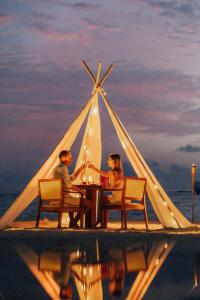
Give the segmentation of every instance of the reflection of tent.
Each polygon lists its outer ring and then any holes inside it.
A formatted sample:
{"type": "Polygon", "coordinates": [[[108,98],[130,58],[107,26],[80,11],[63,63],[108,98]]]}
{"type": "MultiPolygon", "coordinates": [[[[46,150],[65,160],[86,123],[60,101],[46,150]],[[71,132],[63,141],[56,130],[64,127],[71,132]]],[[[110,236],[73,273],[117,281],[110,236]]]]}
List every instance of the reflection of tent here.
{"type": "MultiPolygon", "coordinates": [[[[94,88],[91,96],[87,103],[50,156],[42,166],[8,210],[2,217],[0,221],[0,227],[3,227],[12,223],[36,197],[38,192],[38,178],[50,178],[54,168],[58,163],[58,158],[59,152],[63,149],[70,149],[75,140],[88,112],[89,114],[85,131],[76,166],[78,166],[83,160],[89,160],[98,167],[100,167],[101,161],[101,133],[99,112],[98,105],[98,96],[100,95],[107,109],[116,131],[122,146],[131,164],[138,176],[147,178],[147,190],[149,199],[160,222],[164,227],[171,228],[183,228],[190,227],[191,223],[185,218],[175,206],[163,189],[146,163],[117,116],[114,112],[105,95],[102,85],[112,69],[112,64],[100,81],[101,64],[99,63],[97,77],[95,78],[84,61],[84,65],[94,84],[94,88]]],[[[92,175],[95,182],[98,176],[95,172],[91,174],[91,170],[87,169],[84,176],[92,175]]]]}
{"type": "Polygon", "coordinates": [[[39,256],[30,248],[26,246],[22,247],[18,247],[18,251],[20,255],[33,275],[38,281],[50,298],[56,300],[60,300],[59,294],[60,292],[60,286],[53,279],[50,271],[41,271],[38,269],[39,261],[39,256]]]}
{"type": "MultiPolygon", "coordinates": [[[[126,265],[126,272],[137,272],[136,277],[126,297],[127,300],[138,300],[142,299],[147,292],[151,284],[174,246],[175,241],[160,240],[153,242],[153,243],[148,252],[147,256],[144,257],[142,249],[146,246],[141,243],[138,249],[133,241],[134,247],[122,248],[118,248],[109,256],[106,255],[106,261],[119,265],[120,261],[124,261],[126,265]],[[116,259],[116,253],[118,253],[119,260],[116,259]],[[131,259],[127,259],[127,254],[131,259]],[[120,258],[120,252],[122,255],[120,258]]],[[[62,283],[59,278],[63,278],[62,276],[58,276],[58,274],[65,274],[68,261],[62,259],[62,253],[67,254],[59,249],[51,251],[47,251],[43,252],[39,255],[28,246],[24,245],[16,247],[19,254],[30,271],[51,299],[60,300],[59,294],[62,283]]],[[[98,294],[98,299],[104,299],[107,286],[103,280],[111,277],[104,277],[102,273],[101,264],[103,261],[88,264],[87,261],[80,261],[76,258],[71,265],[71,275],[76,273],[76,276],[73,275],[74,282],[80,299],[83,300],[87,299],[89,300],[96,299],[98,294]]],[[[105,254],[104,249],[102,249],[104,254],[105,254]]],[[[77,254],[73,257],[75,258],[77,254]]]]}
{"type": "MultiPolygon", "coordinates": [[[[17,247],[17,251],[27,266],[30,271],[40,284],[51,299],[58,300],[62,299],[59,297],[60,291],[60,286],[53,277],[52,273],[57,272],[57,273],[61,272],[61,253],[58,251],[42,253],[42,255],[38,255],[27,245],[17,247]]],[[[75,283],[79,296],[80,300],[93,300],[98,295],[99,300],[103,299],[103,294],[101,277],[99,264],[94,264],[87,267],[80,264],[72,264],[72,272],[76,273],[79,276],[74,276],[75,283]]]]}
{"type": "Polygon", "coordinates": [[[168,255],[174,246],[175,242],[175,241],[168,242],[164,241],[157,241],[150,250],[147,260],[147,269],[139,272],[130,290],[128,295],[127,300],[138,300],[143,299],[143,298],[152,282],[157,274],[162,265],[166,259],[168,255]]]}
{"type": "Polygon", "coordinates": [[[81,300],[90,300],[97,299],[97,294],[98,296],[98,300],[104,299],[103,298],[102,282],[101,277],[100,268],[99,264],[95,264],[88,266],[83,266],[79,264],[75,264],[77,265],[73,265],[73,271],[74,271],[78,274],[81,279],[81,280],[76,279],[78,278],[74,278],[78,293],[81,300]]]}

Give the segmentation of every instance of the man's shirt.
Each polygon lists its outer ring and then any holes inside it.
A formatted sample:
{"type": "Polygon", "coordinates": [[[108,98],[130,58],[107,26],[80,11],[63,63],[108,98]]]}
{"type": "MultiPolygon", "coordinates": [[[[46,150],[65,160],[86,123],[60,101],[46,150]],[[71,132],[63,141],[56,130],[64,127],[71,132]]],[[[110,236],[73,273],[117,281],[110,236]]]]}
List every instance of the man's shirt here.
{"type": "Polygon", "coordinates": [[[53,176],[55,178],[62,178],[64,187],[64,190],[68,190],[72,188],[73,184],[71,182],[76,178],[74,174],[70,175],[69,176],[69,171],[66,165],[62,163],[61,163],[54,169],[53,176]]]}

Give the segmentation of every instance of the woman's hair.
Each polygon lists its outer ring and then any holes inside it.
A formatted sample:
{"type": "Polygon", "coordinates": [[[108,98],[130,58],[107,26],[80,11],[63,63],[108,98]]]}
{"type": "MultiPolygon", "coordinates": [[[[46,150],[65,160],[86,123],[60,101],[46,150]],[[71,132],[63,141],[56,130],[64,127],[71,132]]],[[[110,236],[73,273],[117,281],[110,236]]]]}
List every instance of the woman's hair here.
{"type": "Polygon", "coordinates": [[[115,166],[113,170],[117,172],[120,178],[121,177],[122,179],[123,175],[122,162],[121,163],[120,155],[115,153],[114,154],[110,154],[110,158],[114,161],[115,166]]]}

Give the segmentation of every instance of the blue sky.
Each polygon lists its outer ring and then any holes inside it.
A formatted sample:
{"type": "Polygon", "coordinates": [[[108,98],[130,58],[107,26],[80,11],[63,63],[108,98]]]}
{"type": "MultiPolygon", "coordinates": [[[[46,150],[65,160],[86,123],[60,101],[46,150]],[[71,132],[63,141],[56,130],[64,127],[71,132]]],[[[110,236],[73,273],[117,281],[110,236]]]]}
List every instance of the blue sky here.
{"type": "MultiPolygon", "coordinates": [[[[54,0],[1,0],[0,5],[0,128],[1,148],[0,167],[0,191],[6,190],[6,186],[11,190],[21,188],[48,156],[91,94],[92,84],[81,64],[81,60],[85,59],[95,74],[98,62],[102,60],[104,72],[112,62],[115,66],[104,86],[111,104],[143,155],[150,163],[162,181],[183,174],[183,179],[179,185],[183,186],[185,180],[189,181],[191,163],[199,164],[200,150],[200,75],[200,50],[200,3],[196,0],[185,1],[171,0],[138,0],[76,1],[54,0]]],[[[108,126],[105,135],[106,152],[118,151],[118,145],[112,139],[112,130],[108,126]]]]}

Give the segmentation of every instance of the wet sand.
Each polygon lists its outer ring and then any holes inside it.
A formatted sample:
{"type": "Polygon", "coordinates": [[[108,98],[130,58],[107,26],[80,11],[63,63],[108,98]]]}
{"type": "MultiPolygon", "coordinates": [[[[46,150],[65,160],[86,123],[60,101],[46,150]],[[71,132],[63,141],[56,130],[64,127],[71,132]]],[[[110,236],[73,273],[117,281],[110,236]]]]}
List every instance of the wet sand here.
{"type": "Polygon", "coordinates": [[[159,222],[151,221],[149,223],[149,229],[147,233],[145,225],[143,221],[128,221],[128,230],[121,229],[121,223],[118,221],[113,221],[108,223],[108,229],[102,229],[98,228],[92,229],[87,228],[81,229],[74,229],[68,228],[68,224],[61,229],[57,229],[57,221],[50,221],[46,218],[41,220],[39,228],[35,228],[35,221],[15,221],[12,225],[7,227],[4,229],[0,230],[0,232],[3,231],[7,232],[14,231],[23,231],[46,232],[46,234],[51,234],[49,233],[56,231],[57,232],[61,231],[66,232],[77,232],[86,233],[93,232],[104,234],[111,232],[125,233],[127,232],[140,233],[144,234],[145,233],[149,234],[152,233],[179,235],[185,234],[188,235],[200,235],[200,223],[195,223],[193,227],[188,228],[184,229],[165,229],[159,222]]]}

